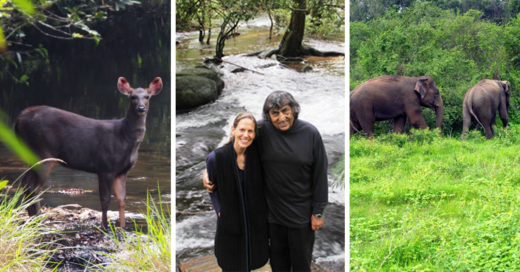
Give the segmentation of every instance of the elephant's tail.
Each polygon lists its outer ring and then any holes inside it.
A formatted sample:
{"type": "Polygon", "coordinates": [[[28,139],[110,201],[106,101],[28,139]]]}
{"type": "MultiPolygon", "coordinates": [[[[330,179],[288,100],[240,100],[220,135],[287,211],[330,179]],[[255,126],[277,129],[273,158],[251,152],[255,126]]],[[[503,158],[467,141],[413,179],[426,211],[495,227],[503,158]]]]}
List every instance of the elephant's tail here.
{"type": "Polygon", "coordinates": [[[349,120],[350,122],[350,126],[354,129],[356,133],[360,133],[360,129],[359,131],[354,125],[352,121],[353,120],[349,120]]]}
{"type": "Polygon", "coordinates": [[[468,109],[470,113],[475,119],[482,128],[484,128],[483,124],[480,121],[474,112],[473,111],[471,102],[470,104],[469,102],[468,109]]]}

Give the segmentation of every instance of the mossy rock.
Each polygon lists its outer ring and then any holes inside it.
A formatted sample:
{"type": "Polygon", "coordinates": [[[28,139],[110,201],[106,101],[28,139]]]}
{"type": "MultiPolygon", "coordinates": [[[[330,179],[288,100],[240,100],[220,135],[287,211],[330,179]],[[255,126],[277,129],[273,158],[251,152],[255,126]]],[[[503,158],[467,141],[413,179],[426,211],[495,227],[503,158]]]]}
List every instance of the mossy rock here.
{"type": "Polygon", "coordinates": [[[225,83],[220,79],[220,75],[211,69],[204,67],[196,67],[183,70],[176,74],[176,110],[180,110],[183,111],[212,102],[217,99],[221,93],[225,83]]]}
{"type": "Polygon", "coordinates": [[[224,83],[220,77],[220,74],[212,69],[208,68],[204,66],[195,66],[197,67],[185,69],[176,73],[177,77],[182,76],[195,75],[205,77],[214,81],[219,89],[222,90],[224,87],[224,83]]]}
{"type": "Polygon", "coordinates": [[[188,76],[176,77],[176,110],[185,110],[209,103],[217,99],[219,94],[215,81],[204,77],[190,75],[188,76]]]}

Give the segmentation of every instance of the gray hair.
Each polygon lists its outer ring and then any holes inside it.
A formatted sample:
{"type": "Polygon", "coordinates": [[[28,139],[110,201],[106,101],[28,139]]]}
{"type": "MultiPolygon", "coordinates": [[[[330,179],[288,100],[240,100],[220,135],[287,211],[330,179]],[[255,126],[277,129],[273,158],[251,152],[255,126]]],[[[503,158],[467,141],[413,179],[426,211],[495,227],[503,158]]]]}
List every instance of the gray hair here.
{"type": "Polygon", "coordinates": [[[275,91],[269,94],[264,103],[263,110],[263,119],[267,121],[271,121],[269,115],[269,111],[272,109],[279,109],[287,105],[291,107],[293,115],[295,120],[297,119],[300,112],[300,105],[289,92],[283,91],[275,91]]]}

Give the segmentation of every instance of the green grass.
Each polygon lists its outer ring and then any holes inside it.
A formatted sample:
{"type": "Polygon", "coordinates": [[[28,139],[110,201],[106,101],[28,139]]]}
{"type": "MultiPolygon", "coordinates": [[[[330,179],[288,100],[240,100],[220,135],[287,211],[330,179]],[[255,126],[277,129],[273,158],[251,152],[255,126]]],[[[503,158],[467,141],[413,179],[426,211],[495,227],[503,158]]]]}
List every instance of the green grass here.
{"type": "MultiPolygon", "coordinates": [[[[54,232],[42,223],[45,216],[41,216],[26,217],[26,208],[39,198],[39,196],[28,202],[23,199],[23,192],[19,189],[13,194],[8,194],[4,190],[0,198],[0,271],[51,271],[57,265],[48,262],[49,258],[55,251],[50,249],[53,242],[42,242],[43,236],[54,232]]],[[[7,183],[7,180],[0,182],[0,189],[4,188],[7,183]]]]}
{"type": "Polygon", "coordinates": [[[146,212],[146,232],[142,232],[139,227],[135,225],[136,232],[135,235],[130,235],[112,228],[112,238],[116,243],[120,249],[120,251],[109,256],[112,261],[106,266],[98,266],[93,268],[99,271],[148,271],[167,272],[171,271],[171,231],[170,214],[169,210],[164,210],[161,200],[159,190],[159,204],[157,205],[149,195],[147,195],[146,212]],[[120,240],[121,234],[123,235],[120,240]]]}
{"type": "Polygon", "coordinates": [[[487,142],[478,131],[471,131],[465,142],[455,138],[438,136],[438,132],[415,131],[410,135],[382,135],[371,140],[356,136],[350,139],[350,263],[352,271],[520,271],[520,126],[513,126],[506,130],[496,129],[497,136],[487,142]]]}

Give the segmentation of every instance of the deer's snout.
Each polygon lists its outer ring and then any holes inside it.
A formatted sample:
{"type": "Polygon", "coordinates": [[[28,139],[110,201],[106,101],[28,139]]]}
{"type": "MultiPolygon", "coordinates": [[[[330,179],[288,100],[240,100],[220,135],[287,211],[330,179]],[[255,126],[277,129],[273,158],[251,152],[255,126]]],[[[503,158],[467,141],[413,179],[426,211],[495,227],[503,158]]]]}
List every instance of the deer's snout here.
{"type": "Polygon", "coordinates": [[[137,111],[141,113],[146,112],[146,107],[143,105],[138,105],[137,107],[137,111]]]}

